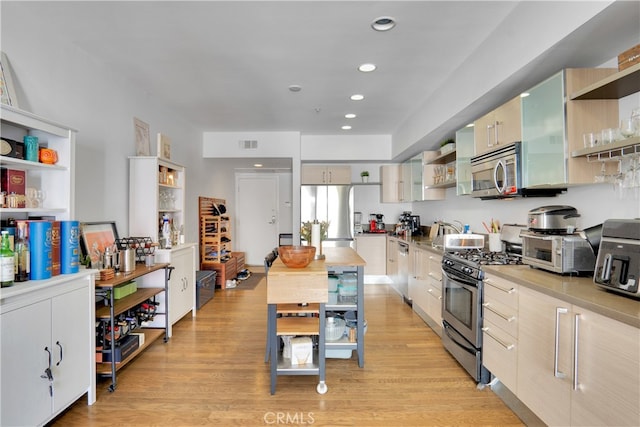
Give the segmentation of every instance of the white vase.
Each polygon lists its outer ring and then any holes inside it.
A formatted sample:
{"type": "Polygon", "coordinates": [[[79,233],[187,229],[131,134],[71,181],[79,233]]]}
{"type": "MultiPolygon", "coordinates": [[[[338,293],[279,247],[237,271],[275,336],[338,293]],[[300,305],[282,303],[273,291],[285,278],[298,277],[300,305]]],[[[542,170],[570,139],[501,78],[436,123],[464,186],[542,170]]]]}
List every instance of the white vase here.
{"type": "Polygon", "coordinates": [[[363,183],[367,183],[369,178],[369,176],[361,176],[362,180],[363,183]]]}

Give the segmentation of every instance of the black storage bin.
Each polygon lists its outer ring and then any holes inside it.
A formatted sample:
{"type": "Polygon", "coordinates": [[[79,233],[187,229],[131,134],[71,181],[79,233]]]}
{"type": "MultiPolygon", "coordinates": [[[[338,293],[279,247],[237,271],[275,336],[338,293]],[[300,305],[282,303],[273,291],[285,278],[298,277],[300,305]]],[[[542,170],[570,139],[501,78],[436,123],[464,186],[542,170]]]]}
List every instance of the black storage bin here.
{"type": "Polygon", "coordinates": [[[203,270],[201,271],[196,271],[196,283],[197,285],[196,302],[197,309],[199,309],[210,300],[213,298],[215,290],[215,285],[217,272],[214,270],[203,270]]]}

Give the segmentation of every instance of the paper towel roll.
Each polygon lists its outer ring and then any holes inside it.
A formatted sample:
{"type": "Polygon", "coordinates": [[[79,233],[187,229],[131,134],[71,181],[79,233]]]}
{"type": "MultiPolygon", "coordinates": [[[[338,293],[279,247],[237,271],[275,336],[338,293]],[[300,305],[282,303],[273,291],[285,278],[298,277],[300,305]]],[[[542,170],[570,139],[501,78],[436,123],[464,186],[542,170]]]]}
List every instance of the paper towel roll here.
{"type": "Polygon", "coordinates": [[[321,242],[320,233],[321,229],[319,223],[313,223],[311,229],[311,245],[315,247],[316,247],[316,253],[320,253],[320,248],[321,242]]]}

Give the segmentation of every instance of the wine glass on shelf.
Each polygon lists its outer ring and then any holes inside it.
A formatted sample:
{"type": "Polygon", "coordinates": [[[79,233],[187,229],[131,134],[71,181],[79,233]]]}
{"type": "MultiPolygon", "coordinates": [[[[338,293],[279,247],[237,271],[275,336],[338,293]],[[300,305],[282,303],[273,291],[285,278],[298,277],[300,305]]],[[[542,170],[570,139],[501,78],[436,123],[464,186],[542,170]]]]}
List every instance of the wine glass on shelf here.
{"type": "Polygon", "coordinates": [[[600,174],[595,176],[595,182],[597,183],[601,183],[605,182],[606,176],[606,163],[603,161],[602,160],[601,165],[600,174]]]}
{"type": "Polygon", "coordinates": [[[625,138],[629,138],[634,136],[636,132],[634,120],[631,116],[628,118],[622,119],[620,125],[620,131],[621,135],[625,138]]]}
{"type": "Polygon", "coordinates": [[[36,193],[36,199],[37,207],[44,207],[44,202],[47,196],[47,194],[45,190],[37,190],[36,193]]]}

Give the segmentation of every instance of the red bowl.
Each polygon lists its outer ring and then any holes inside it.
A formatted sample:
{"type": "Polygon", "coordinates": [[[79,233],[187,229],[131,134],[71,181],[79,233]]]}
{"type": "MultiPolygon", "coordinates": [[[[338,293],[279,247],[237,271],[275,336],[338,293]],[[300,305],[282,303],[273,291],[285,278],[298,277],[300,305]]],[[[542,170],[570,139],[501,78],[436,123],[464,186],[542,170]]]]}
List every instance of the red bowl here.
{"type": "Polygon", "coordinates": [[[315,246],[301,246],[289,245],[287,246],[282,246],[278,247],[278,254],[284,264],[290,268],[305,268],[314,258],[316,250],[315,246]]]}

